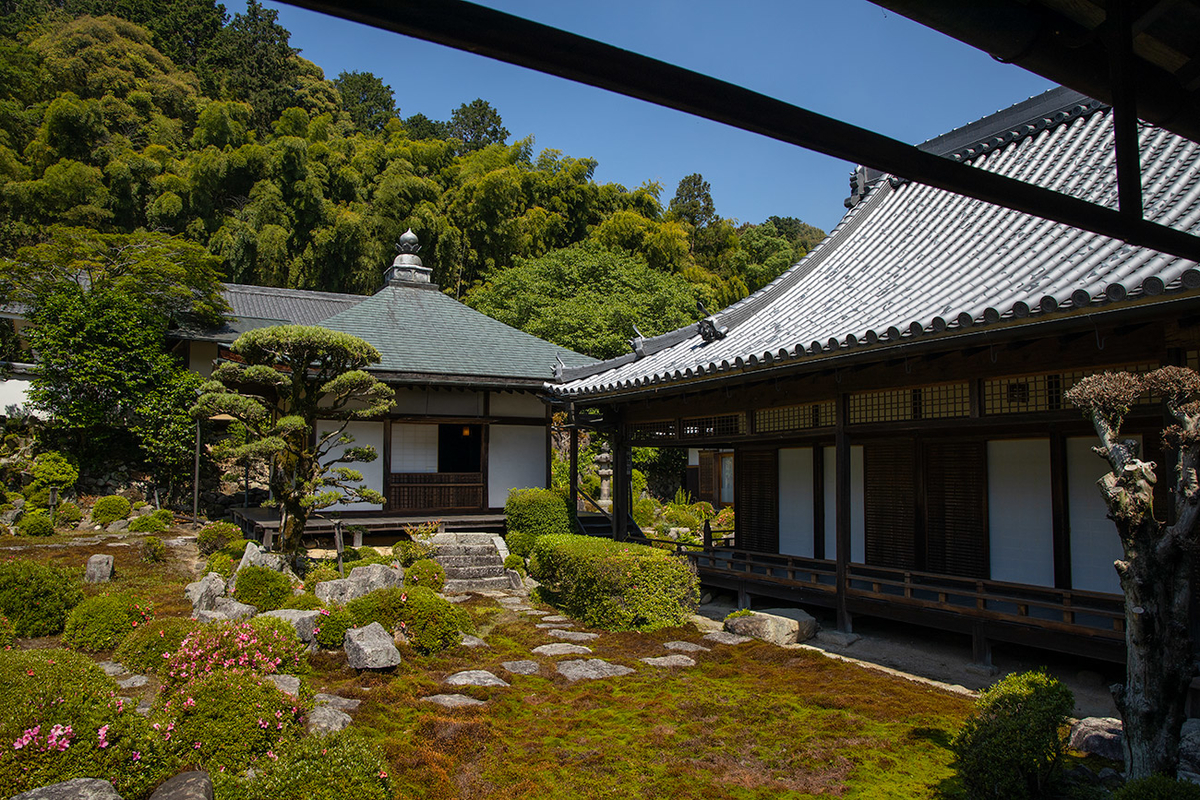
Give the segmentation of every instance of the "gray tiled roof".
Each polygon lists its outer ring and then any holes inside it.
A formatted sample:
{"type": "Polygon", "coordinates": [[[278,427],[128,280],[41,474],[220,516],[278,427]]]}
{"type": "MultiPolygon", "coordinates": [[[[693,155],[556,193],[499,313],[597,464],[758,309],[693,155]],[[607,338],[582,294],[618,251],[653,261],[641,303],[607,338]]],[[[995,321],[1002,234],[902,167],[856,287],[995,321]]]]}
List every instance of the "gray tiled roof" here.
{"type": "Polygon", "coordinates": [[[321,322],[321,326],[355,335],[374,345],[382,354],[382,362],[371,371],[416,374],[425,376],[466,377],[550,381],[559,357],[567,367],[595,363],[592,359],[518,330],[474,310],[433,288],[404,285],[388,285],[375,295],[321,322]]]}
{"type": "MultiPolygon", "coordinates": [[[[815,361],[853,347],[886,349],[923,336],[952,334],[977,326],[1047,318],[1065,312],[1200,288],[1200,275],[1195,263],[930,187],[885,177],[878,179],[821,245],[769,286],[714,316],[715,327],[729,329],[724,337],[706,343],[695,325],[646,342],[644,358],[628,356],[567,374],[568,382],[550,388],[559,395],[578,396],[625,392],[705,375],[806,359],[815,361]]],[[[926,148],[989,170],[1115,209],[1117,193],[1113,163],[1111,111],[1073,92],[1056,90],[925,144],[926,148]]],[[[1140,133],[1146,218],[1178,229],[1200,234],[1200,144],[1143,124],[1140,133]]]]}
{"type": "Polygon", "coordinates": [[[241,319],[273,320],[273,324],[287,323],[303,325],[313,325],[363,301],[368,296],[235,284],[224,284],[223,295],[232,310],[232,316],[241,319]]]}

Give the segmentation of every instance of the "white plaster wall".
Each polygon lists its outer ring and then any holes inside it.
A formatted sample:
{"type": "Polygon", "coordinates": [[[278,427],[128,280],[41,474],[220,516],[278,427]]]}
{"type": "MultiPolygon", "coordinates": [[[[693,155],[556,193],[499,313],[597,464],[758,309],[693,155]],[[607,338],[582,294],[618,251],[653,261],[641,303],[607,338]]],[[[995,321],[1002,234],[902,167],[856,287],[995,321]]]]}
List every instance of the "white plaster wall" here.
{"type": "MultiPolygon", "coordinates": [[[[384,429],[383,422],[349,422],[344,431],[354,437],[354,441],[348,446],[353,447],[371,446],[375,448],[377,458],[370,462],[359,462],[341,465],[361,472],[363,476],[362,485],[383,493],[384,489],[383,462],[382,458],[384,429]]],[[[381,510],[383,505],[363,502],[338,503],[329,510],[340,511],[360,511],[381,510]]],[[[318,436],[335,429],[341,423],[331,421],[317,421],[318,436]]],[[[325,462],[338,458],[344,452],[346,445],[334,445],[325,462]]]]}
{"type": "MultiPolygon", "coordinates": [[[[851,533],[851,548],[850,561],[856,563],[865,563],[865,508],[863,446],[851,446],[851,511],[850,515],[851,533]]],[[[825,447],[823,460],[824,470],[824,523],[825,557],[832,560],[836,555],[836,447],[825,447]]]]}
{"type": "MultiPolygon", "coordinates": [[[[7,414],[10,407],[23,408],[28,402],[27,394],[31,381],[15,378],[0,381],[0,413],[7,414]]],[[[44,416],[38,413],[39,417],[44,416]]]]}
{"type": "Polygon", "coordinates": [[[814,499],[813,495],[814,481],[812,448],[781,448],[779,452],[779,553],[812,558],[814,552],[814,499]]]}
{"type": "Polygon", "coordinates": [[[436,473],[438,469],[438,426],[433,424],[407,424],[397,423],[392,425],[391,461],[390,468],[393,473],[436,473]]]}
{"type": "Polygon", "coordinates": [[[490,394],[489,407],[489,413],[493,416],[530,418],[539,419],[545,418],[546,406],[537,396],[519,392],[514,393],[500,392],[494,392],[490,394]]]}
{"type": "Polygon", "coordinates": [[[193,341],[188,343],[188,369],[204,377],[210,376],[213,370],[213,362],[218,358],[219,350],[217,343],[193,341]]]}
{"type": "Polygon", "coordinates": [[[489,429],[488,452],[488,506],[494,508],[503,507],[512,488],[546,488],[546,431],[544,426],[524,425],[490,425],[489,429]]]}
{"type": "Polygon", "coordinates": [[[401,389],[396,392],[393,412],[399,414],[425,414],[449,416],[481,416],[483,412],[483,393],[474,391],[419,389],[401,389]]]}
{"type": "Polygon", "coordinates": [[[1096,483],[1099,478],[1110,471],[1106,461],[1090,450],[1098,444],[1095,436],[1068,438],[1066,444],[1067,490],[1067,511],[1070,534],[1072,586],[1077,589],[1120,594],[1122,590],[1113,563],[1123,557],[1123,550],[1113,522],[1107,518],[1107,510],[1096,483]]]}
{"type": "Polygon", "coordinates": [[[989,536],[991,578],[995,580],[1046,586],[1054,586],[1053,526],[1050,472],[1050,444],[1048,439],[990,440],[987,445],[989,536]]]}
{"type": "Polygon", "coordinates": [[[695,448],[690,448],[687,451],[688,457],[687,466],[699,466],[699,449],[695,448]]]}

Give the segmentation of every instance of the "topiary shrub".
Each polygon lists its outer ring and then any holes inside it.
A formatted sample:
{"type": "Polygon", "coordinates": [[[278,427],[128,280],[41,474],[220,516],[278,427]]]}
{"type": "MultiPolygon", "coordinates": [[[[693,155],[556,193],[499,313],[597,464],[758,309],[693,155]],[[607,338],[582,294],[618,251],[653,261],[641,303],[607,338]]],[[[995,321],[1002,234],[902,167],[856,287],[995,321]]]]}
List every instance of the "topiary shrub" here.
{"type": "Polygon", "coordinates": [[[346,631],[355,626],[353,617],[349,611],[343,607],[335,607],[331,609],[322,609],[314,633],[318,646],[323,649],[334,650],[341,649],[344,644],[344,636],[346,631]]]}
{"type": "Polygon", "coordinates": [[[39,510],[32,510],[23,514],[16,526],[18,535],[25,536],[51,536],[54,532],[53,521],[46,512],[39,510]]]}
{"type": "Polygon", "coordinates": [[[391,549],[392,556],[404,567],[409,567],[418,560],[430,558],[433,553],[433,547],[425,542],[405,539],[396,542],[391,549]]]}
{"type": "Polygon", "coordinates": [[[54,517],[54,524],[58,527],[72,529],[76,527],[83,518],[83,513],[79,506],[75,503],[70,501],[65,501],[56,507],[54,517]]]}
{"type": "Polygon", "coordinates": [[[423,654],[436,653],[459,644],[462,633],[471,633],[474,629],[467,612],[439,596],[432,590],[422,587],[412,587],[402,596],[400,607],[401,616],[400,627],[414,649],[423,654]]]}
{"type": "Polygon", "coordinates": [[[90,652],[96,652],[113,649],[130,633],[153,618],[153,605],[147,601],[139,601],[124,594],[106,595],[88,597],[81,601],[68,615],[64,626],[63,641],[74,649],[90,652]]]}
{"type": "Polygon", "coordinates": [[[54,450],[37,455],[30,469],[33,480],[26,490],[27,503],[32,507],[44,508],[48,507],[51,486],[63,490],[70,489],[78,479],[78,470],[67,456],[54,450]]]}
{"type": "Polygon", "coordinates": [[[374,591],[348,602],[345,607],[350,614],[355,627],[361,627],[377,621],[388,630],[396,630],[403,618],[402,606],[408,597],[402,588],[393,587],[374,591]]]}
{"type": "Polygon", "coordinates": [[[445,569],[437,562],[431,559],[422,559],[415,562],[405,570],[404,578],[406,586],[420,586],[429,588],[435,592],[440,592],[444,586],[446,581],[445,569]]]}
{"type": "Polygon", "coordinates": [[[565,534],[571,532],[572,524],[566,503],[560,494],[549,489],[532,488],[511,490],[505,506],[506,526],[506,541],[510,551],[522,556],[529,556],[536,539],[544,535],[565,534]]]}
{"type": "Polygon", "coordinates": [[[239,601],[253,606],[262,612],[279,609],[292,595],[292,584],[288,577],[279,572],[264,567],[246,566],[238,572],[234,597],[239,601]]]}
{"type": "Polygon", "coordinates": [[[527,572],[526,560],[520,556],[515,554],[509,554],[504,560],[503,564],[506,569],[515,570],[524,578],[527,572]]]}
{"type": "Polygon", "coordinates": [[[304,646],[291,626],[283,620],[274,620],[285,624],[278,626],[265,624],[272,618],[265,618],[256,625],[248,622],[234,623],[211,623],[203,625],[189,634],[171,654],[158,674],[166,686],[175,687],[218,670],[236,668],[266,674],[278,673],[297,674],[307,671],[307,663],[304,658],[304,646]]]}
{"type": "Polygon", "coordinates": [[[306,591],[298,595],[294,594],[287,599],[281,607],[285,609],[314,610],[323,609],[325,605],[314,593],[306,591]]]}
{"type": "Polygon", "coordinates": [[[382,752],[360,734],[346,731],[319,737],[308,737],[282,741],[274,759],[262,759],[255,765],[255,776],[240,781],[229,773],[214,772],[212,776],[217,797],[235,797],[239,800],[277,800],[281,798],[304,798],[312,800],[390,800],[395,796],[382,752]]]}
{"type": "Polygon", "coordinates": [[[236,524],[224,522],[213,522],[204,526],[197,535],[197,545],[201,554],[209,555],[225,548],[232,542],[242,538],[242,531],[236,524]]]}
{"type": "Polygon", "coordinates": [[[1162,775],[1153,776],[1131,781],[1113,792],[1111,800],[1200,800],[1200,785],[1162,775]]]}
{"type": "Polygon", "coordinates": [[[79,572],[21,559],[0,561],[0,612],[9,618],[17,636],[24,638],[50,635],[62,632],[68,612],[83,599],[79,572]]]}
{"type": "Polygon", "coordinates": [[[211,554],[206,562],[204,573],[213,572],[217,573],[227,580],[231,577],[236,566],[237,562],[227,552],[219,552],[211,554]]]}
{"type": "Polygon", "coordinates": [[[279,747],[281,743],[302,734],[303,710],[298,703],[256,673],[232,668],[200,676],[169,693],[154,716],[160,730],[167,725],[173,726],[171,743],[179,757],[199,764],[211,773],[223,770],[240,771],[279,747]]]}
{"type": "Polygon", "coordinates": [[[314,591],[317,583],[319,583],[340,578],[341,576],[335,567],[327,564],[323,564],[309,570],[306,574],[304,580],[304,586],[307,591],[314,591]]]}
{"type": "Polygon", "coordinates": [[[165,667],[168,660],[188,636],[200,628],[201,623],[186,617],[167,617],[147,621],[125,636],[117,647],[113,658],[133,672],[147,674],[156,674],[165,667]]]}
{"type": "Polygon", "coordinates": [[[557,535],[538,538],[529,561],[529,574],[543,584],[567,613],[591,626],[612,630],[652,630],[684,624],[697,605],[699,592],[697,575],[689,562],[667,551],[645,546],[577,535],[557,535]]]}
{"type": "Polygon", "coordinates": [[[7,648],[11,646],[15,643],[16,635],[13,625],[9,619],[0,613],[0,648],[7,648]]]}
{"type": "Polygon", "coordinates": [[[98,498],[92,508],[91,515],[92,523],[101,526],[106,526],[116,521],[125,519],[129,515],[131,508],[130,500],[117,494],[98,498]]]}
{"type": "Polygon", "coordinates": [[[976,703],[974,712],[951,743],[959,776],[969,797],[984,800],[1015,800],[1044,797],[1066,750],[1065,723],[1074,706],[1073,695],[1068,688],[1042,671],[1032,671],[1008,676],[982,692],[976,703]]]}
{"type": "Polygon", "coordinates": [[[128,530],[134,533],[162,533],[166,531],[168,526],[162,519],[154,514],[146,514],[135,518],[131,520],[128,530]]]}
{"type": "Polygon", "coordinates": [[[0,685],[5,687],[4,703],[0,703],[0,757],[0,784],[6,796],[74,778],[102,776],[111,781],[124,798],[145,798],[153,787],[173,773],[174,767],[160,737],[152,736],[148,721],[135,711],[134,705],[116,697],[119,688],[89,657],[62,649],[0,651],[0,685]]]}

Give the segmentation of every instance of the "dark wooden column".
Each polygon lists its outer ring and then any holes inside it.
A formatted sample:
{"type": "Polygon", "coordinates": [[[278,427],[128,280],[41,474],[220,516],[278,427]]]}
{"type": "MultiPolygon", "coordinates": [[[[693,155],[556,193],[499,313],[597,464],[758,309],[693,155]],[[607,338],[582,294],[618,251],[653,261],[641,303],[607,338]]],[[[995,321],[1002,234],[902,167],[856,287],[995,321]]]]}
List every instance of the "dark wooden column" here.
{"type": "Polygon", "coordinates": [[[847,431],[849,395],[843,391],[838,397],[835,443],[835,474],[836,566],[836,610],[838,631],[852,633],[852,622],[847,603],[848,565],[851,552],[851,457],[850,440],[847,431]]]}
{"type": "Polygon", "coordinates": [[[572,515],[576,515],[578,511],[579,494],[578,483],[578,455],[579,435],[573,403],[568,409],[567,417],[570,433],[569,445],[570,487],[570,507],[572,515]]]}
{"type": "Polygon", "coordinates": [[[384,496],[383,510],[390,510],[390,496],[392,449],[392,422],[391,418],[385,418],[383,425],[383,451],[381,455],[383,464],[383,484],[381,491],[384,496]]]}
{"type": "Polygon", "coordinates": [[[613,538],[617,541],[625,541],[628,537],[628,522],[630,511],[630,503],[632,471],[632,452],[625,435],[624,422],[619,420],[613,439],[612,513],[613,525],[613,538]]]}

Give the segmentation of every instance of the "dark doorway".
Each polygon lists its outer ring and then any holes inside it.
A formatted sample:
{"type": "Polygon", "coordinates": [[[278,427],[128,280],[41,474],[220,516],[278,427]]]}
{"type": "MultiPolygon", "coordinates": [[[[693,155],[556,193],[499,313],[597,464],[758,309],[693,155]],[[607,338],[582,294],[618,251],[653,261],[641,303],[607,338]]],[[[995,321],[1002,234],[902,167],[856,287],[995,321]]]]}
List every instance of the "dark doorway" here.
{"type": "Polygon", "coordinates": [[[466,424],[440,424],[438,428],[438,473],[481,473],[482,453],[482,426],[466,424]]]}

